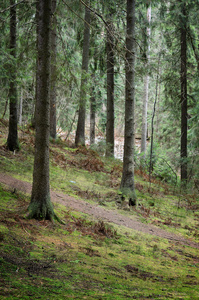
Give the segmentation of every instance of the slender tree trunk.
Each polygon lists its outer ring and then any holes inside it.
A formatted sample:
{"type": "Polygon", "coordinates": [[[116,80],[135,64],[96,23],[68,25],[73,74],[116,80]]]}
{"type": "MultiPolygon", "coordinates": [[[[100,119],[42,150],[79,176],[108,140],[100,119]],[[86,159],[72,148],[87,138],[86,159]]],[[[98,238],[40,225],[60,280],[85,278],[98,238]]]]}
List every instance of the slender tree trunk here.
{"type": "MultiPolygon", "coordinates": [[[[38,86],[38,68],[38,56],[37,54],[36,61],[36,77],[35,94],[35,99],[33,107],[34,112],[33,110],[31,124],[34,129],[36,125],[36,119],[35,121],[36,115],[36,105],[38,90],[37,92],[38,86]]],[[[38,49],[38,45],[39,31],[39,0],[36,0],[36,11],[35,15],[36,31],[36,49],[38,49]]]]}
{"type": "Polygon", "coordinates": [[[18,122],[21,127],[22,124],[22,119],[23,105],[23,90],[21,87],[21,93],[20,100],[19,111],[18,122]]]}
{"type": "Polygon", "coordinates": [[[110,20],[106,23],[108,24],[107,33],[107,41],[106,45],[107,57],[107,113],[106,132],[106,157],[114,156],[114,46],[113,29],[113,25],[111,20],[110,20]]]}
{"type": "Polygon", "coordinates": [[[160,67],[160,56],[159,54],[158,66],[156,82],[155,99],[154,103],[153,112],[151,123],[151,139],[150,154],[149,171],[149,181],[151,184],[151,174],[153,170],[153,149],[154,133],[154,121],[156,109],[156,106],[158,98],[158,87],[159,83],[160,67]]]}
{"type": "Polygon", "coordinates": [[[181,180],[183,184],[186,184],[187,180],[187,39],[186,18],[187,20],[186,4],[183,0],[181,3],[182,7],[181,14],[181,63],[181,72],[180,76],[181,86],[181,180]]]}
{"type": "Polygon", "coordinates": [[[134,137],[135,139],[134,124],[135,121],[134,116],[135,92],[135,39],[135,0],[127,0],[127,21],[126,44],[126,62],[125,66],[126,72],[125,100],[125,123],[124,146],[123,169],[121,184],[121,188],[124,192],[126,194],[135,201],[136,197],[135,193],[134,174],[134,137]]]}
{"type": "MultiPolygon", "coordinates": [[[[90,145],[94,144],[95,142],[95,121],[96,109],[96,105],[95,90],[95,86],[93,85],[91,90],[90,105],[90,145]]],[[[93,77],[93,83],[94,81],[94,75],[93,77]]]]}
{"type": "Polygon", "coordinates": [[[19,149],[18,133],[17,122],[18,118],[17,117],[17,96],[16,75],[16,60],[15,62],[16,56],[16,11],[15,0],[10,0],[10,54],[12,58],[13,56],[13,60],[10,64],[10,78],[9,95],[10,105],[9,126],[9,131],[7,141],[7,146],[10,151],[20,150],[19,149]]]}
{"type": "Polygon", "coordinates": [[[43,219],[47,219],[51,220],[57,216],[54,213],[50,197],[49,172],[49,147],[50,125],[50,30],[51,0],[38,0],[38,36],[37,53],[38,57],[37,62],[37,87],[36,112],[35,116],[36,126],[35,149],[33,180],[31,200],[29,207],[29,218],[43,219]]]}
{"type": "Polygon", "coordinates": [[[144,97],[143,101],[142,116],[142,126],[141,143],[141,153],[143,153],[145,159],[146,154],[146,150],[147,132],[147,120],[148,102],[148,95],[149,79],[149,75],[147,74],[144,79],[144,97]]]}
{"type": "Polygon", "coordinates": [[[146,62],[145,66],[147,74],[145,75],[144,82],[144,96],[143,101],[142,120],[142,126],[141,145],[141,153],[143,153],[145,159],[146,151],[147,132],[147,118],[148,102],[148,98],[149,80],[148,70],[149,62],[150,44],[150,32],[151,14],[151,6],[149,3],[147,10],[147,16],[148,26],[146,32],[146,37],[148,48],[147,46],[146,55],[146,62]]]}
{"type": "Polygon", "coordinates": [[[89,55],[90,32],[89,23],[90,25],[90,11],[86,6],[85,8],[85,12],[84,33],[83,49],[82,60],[82,72],[81,83],[80,92],[79,109],[78,120],[76,134],[75,140],[75,144],[76,146],[81,145],[85,145],[85,127],[86,107],[86,101],[87,93],[86,89],[88,73],[89,55]]]}
{"type": "Polygon", "coordinates": [[[2,115],[2,120],[4,118],[7,110],[8,103],[8,99],[7,99],[5,104],[4,111],[2,115]]]}
{"type": "Polygon", "coordinates": [[[56,31],[56,18],[55,14],[56,8],[56,0],[52,0],[52,19],[51,38],[51,69],[50,96],[50,136],[55,139],[56,137],[56,121],[57,123],[56,116],[56,79],[57,75],[56,62],[56,40],[57,36],[56,31]]]}

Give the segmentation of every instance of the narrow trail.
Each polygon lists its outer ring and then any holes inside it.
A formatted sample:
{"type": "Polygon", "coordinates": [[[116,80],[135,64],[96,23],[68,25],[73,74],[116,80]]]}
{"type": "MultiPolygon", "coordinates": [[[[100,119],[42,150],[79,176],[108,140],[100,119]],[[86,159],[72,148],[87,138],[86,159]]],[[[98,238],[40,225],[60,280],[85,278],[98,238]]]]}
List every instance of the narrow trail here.
{"type": "MultiPolygon", "coordinates": [[[[91,204],[86,202],[67,195],[60,192],[51,190],[51,198],[53,203],[58,203],[63,205],[71,209],[87,214],[91,216],[95,219],[99,219],[110,223],[114,223],[118,225],[126,227],[142,233],[149,234],[163,238],[167,239],[174,242],[193,247],[199,249],[199,244],[184,238],[176,234],[170,233],[154,225],[141,223],[136,216],[129,217],[121,214],[118,212],[113,210],[109,210],[98,205],[91,204]]],[[[32,187],[30,183],[23,181],[17,179],[11,176],[4,173],[0,173],[0,183],[5,185],[12,189],[16,189],[17,190],[27,194],[31,194],[32,187]]]]}

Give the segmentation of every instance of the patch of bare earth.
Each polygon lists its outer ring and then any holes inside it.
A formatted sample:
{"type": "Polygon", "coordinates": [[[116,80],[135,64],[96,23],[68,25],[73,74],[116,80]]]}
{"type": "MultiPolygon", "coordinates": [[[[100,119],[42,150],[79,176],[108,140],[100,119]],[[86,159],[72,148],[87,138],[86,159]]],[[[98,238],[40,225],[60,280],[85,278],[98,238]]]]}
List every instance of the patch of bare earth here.
{"type": "MultiPolygon", "coordinates": [[[[176,234],[171,233],[164,230],[153,225],[149,224],[145,224],[139,221],[139,219],[135,216],[129,217],[123,215],[116,211],[106,209],[98,205],[94,205],[86,202],[82,200],[76,199],[72,197],[62,193],[61,192],[51,191],[51,196],[52,202],[57,203],[64,205],[69,208],[85,213],[91,216],[97,220],[102,220],[106,222],[112,223],[132,229],[136,231],[157,236],[163,238],[170,240],[174,242],[190,246],[199,249],[199,244],[184,238],[176,234]]],[[[20,191],[24,193],[31,194],[31,184],[27,182],[19,180],[8,175],[4,173],[0,173],[0,182],[5,185],[10,187],[11,189],[20,191]]]]}

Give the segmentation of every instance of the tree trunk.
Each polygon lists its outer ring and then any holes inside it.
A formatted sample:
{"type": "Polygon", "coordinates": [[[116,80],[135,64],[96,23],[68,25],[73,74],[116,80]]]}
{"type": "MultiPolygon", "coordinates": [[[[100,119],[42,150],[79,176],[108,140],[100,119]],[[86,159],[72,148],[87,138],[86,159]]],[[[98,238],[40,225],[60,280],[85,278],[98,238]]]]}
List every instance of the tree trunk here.
{"type": "Polygon", "coordinates": [[[181,2],[182,7],[181,14],[181,32],[181,72],[180,76],[181,86],[181,182],[186,185],[187,179],[187,37],[186,22],[187,14],[186,9],[186,5],[184,1],[181,2]]]}
{"type": "MultiPolygon", "coordinates": [[[[95,122],[96,106],[95,89],[94,84],[91,91],[90,104],[90,145],[94,144],[95,142],[95,122]]],[[[94,81],[94,75],[93,77],[93,83],[94,81]]]]}
{"type": "Polygon", "coordinates": [[[125,192],[124,193],[135,201],[136,197],[135,193],[134,174],[134,134],[135,136],[134,127],[134,113],[135,91],[135,79],[134,81],[135,73],[135,0],[127,0],[127,21],[126,44],[126,60],[125,69],[126,73],[125,98],[125,122],[124,145],[123,170],[121,185],[121,189],[125,192]]]}
{"type": "Polygon", "coordinates": [[[37,94],[35,116],[36,125],[35,148],[33,179],[33,183],[31,201],[28,209],[29,211],[29,218],[43,219],[47,219],[51,220],[56,217],[54,213],[52,204],[50,198],[49,173],[49,146],[50,124],[50,26],[51,4],[51,0],[38,0],[38,24],[37,63],[37,94]]]}
{"type": "Polygon", "coordinates": [[[19,149],[18,133],[17,122],[18,118],[17,117],[17,96],[16,75],[16,43],[16,11],[15,0],[10,0],[10,54],[12,58],[13,56],[13,60],[10,64],[10,78],[9,95],[10,105],[9,126],[9,131],[7,141],[7,146],[10,151],[20,150],[19,149]]]}
{"type": "Polygon", "coordinates": [[[57,38],[56,31],[56,18],[55,14],[56,8],[56,0],[52,0],[52,18],[51,37],[51,69],[50,96],[50,136],[55,139],[56,137],[56,121],[57,123],[56,116],[56,76],[57,72],[56,65],[56,36],[57,38]]]}
{"type": "Polygon", "coordinates": [[[150,153],[149,170],[149,181],[151,185],[151,174],[153,170],[153,149],[154,133],[154,121],[156,109],[156,106],[158,98],[158,87],[159,83],[160,69],[160,55],[159,53],[158,66],[156,82],[155,97],[155,99],[154,104],[152,117],[151,124],[151,138],[150,153]]]}
{"type": "Polygon", "coordinates": [[[85,145],[85,127],[86,107],[86,101],[87,93],[86,89],[88,73],[89,56],[89,52],[90,32],[90,26],[89,28],[90,20],[90,11],[86,6],[85,8],[84,37],[83,45],[82,64],[82,72],[81,83],[80,92],[79,109],[78,120],[76,134],[75,140],[75,144],[76,146],[81,145],[85,145]]]}
{"type": "Polygon", "coordinates": [[[21,127],[22,124],[22,120],[23,106],[23,90],[21,87],[21,94],[20,98],[19,109],[18,122],[21,127]]]}
{"type": "Polygon", "coordinates": [[[144,82],[144,96],[143,101],[142,120],[142,126],[141,145],[141,153],[143,153],[145,159],[146,151],[147,132],[147,117],[148,101],[148,97],[149,81],[148,68],[149,62],[150,44],[150,32],[151,14],[151,6],[149,3],[147,10],[147,16],[148,26],[146,30],[146,34],[147,44],[148,46],[146,52],[146,62],[145,67],[147,74],[145,75],[144,82]]]}
{"type": "Polygon", "coordinates": [[[106,132],[106,157],[113,157],[114,155],[114,46],[113,29],[113,25],[111,20],[110,20],[106,23],[108,24],[107,33],[107,41],[106,45],[107,57],[107,113],[106,132]]]}
{"type": "MultiPolygon", "coordinates": [[[[38,91],[37,92],[38,84],[39,83],[37,83],[39,79],[38,78],[38,56],[37,54],[36,61],[36,77],[35,94],[35,100],[33,106],[33,112],[32,116],[31,125],[34,129],[36,125],[36,119],[35,121],[36,115],[36,103],[38,91]]],[[[36,49],[38,49],[38,45],[39,31],[39,0],[36,0],[36,11],[35,15],[36,31],[36,49]]]]}
{"type": "MultiPolygon", "coordinates": [[[[148,101],[148,95],[149,79],[149,75],[147,74],[144,79],[144,96],[143,101],[142,118],[142,126],[141,143],[141,153],[143,153],[143,157],[145,158],[146,154],[146,150],[147,132],[147,119],[148,101]]],[[[147,68],[146,64],[145,67],[147,68]]]]}

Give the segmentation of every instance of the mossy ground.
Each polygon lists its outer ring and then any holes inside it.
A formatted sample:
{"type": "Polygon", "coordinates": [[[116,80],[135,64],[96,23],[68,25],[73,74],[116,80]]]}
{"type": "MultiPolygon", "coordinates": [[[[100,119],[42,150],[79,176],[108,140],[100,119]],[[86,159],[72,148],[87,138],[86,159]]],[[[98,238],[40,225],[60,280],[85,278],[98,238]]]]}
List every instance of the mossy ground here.
{"type": "Polygon", "coordinates": [[[55,209],[63,218],[66,224],[54,224],[48,221],[28,220],[24,218],[25,210],[30,200],[21,194],[13,194],[1,187],[0,192],[1,201],[0,218],[0,250],[1,254],[0,265],[1,280],[0,299],[42,299],[198,299],[199,295],[198,250],[178,244],[172,243],[164,239],[158,238],[115,226],[111,227],[101,222],[92,222],[69,211],[62,206],[56,205],[55,209]]]}
{"type": "MultiPolygon", "coordinates": [[[[0,191],[0,299],[131,299],[199,299],[199,258],[197,249],[153,236],[144,234],[122,227],[108,225],[96,220],[91,220],[83,214],[69,211],[62,205],[56,204],[54,208],[58,216],[64,221],[66,225],[45,221],[27,220],[25,216],[30,200],[27,196],[1,186],[0,191]]],[[[199,219],[197,194],[183,194],[172,187],[155,180],[150,187],[146,177],[136,173],[136,187],[139,205],[130,210],[125,202],[120,204],[119,187],[121,176],[121,162],[112,159],[107,160],[84,148],[76,149],[67,148],[63,142],[51,143],[51,187],[79,198],[106,206],[129,216],[136,215],[144,222],[152,223],[198,242],[199,233],[198,229],[199,219]]],[[[24,131],[21,138],[21,151],[14,155],[0,146],[0,162],[1,172],[7,172],[23,180],[32,181],[33,146],[34,134],[29,131],[24,131]]],[[[6,128],[1,127],[0,145],[5,141],[6,128]]]]}

